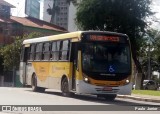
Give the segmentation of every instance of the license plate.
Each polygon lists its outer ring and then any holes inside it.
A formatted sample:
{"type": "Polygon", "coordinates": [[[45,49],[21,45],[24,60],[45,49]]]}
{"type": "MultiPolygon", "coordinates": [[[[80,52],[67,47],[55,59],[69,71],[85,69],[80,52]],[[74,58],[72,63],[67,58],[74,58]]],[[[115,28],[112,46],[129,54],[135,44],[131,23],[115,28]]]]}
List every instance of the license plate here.
{"type": "Polygon", "coordinates": [[[104,87],[103,90],[108,91],[112,91],[112,87],[104,87]]]}

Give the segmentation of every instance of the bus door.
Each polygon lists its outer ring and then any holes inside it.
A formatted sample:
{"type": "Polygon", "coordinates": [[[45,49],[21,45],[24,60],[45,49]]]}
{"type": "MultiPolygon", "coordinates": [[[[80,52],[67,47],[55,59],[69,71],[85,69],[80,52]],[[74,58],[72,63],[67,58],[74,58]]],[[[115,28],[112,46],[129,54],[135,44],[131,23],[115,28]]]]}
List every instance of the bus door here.
{"type": "Polygon", "coordinates": [[[78,48],[77,43],[72,43],[71,54],[71,61],[73,64],[72,77],[72,90],[74,90],[75,92],[76,88],[76,73],[78,69],[78,60],[77,62],[78,58],[77,59],[78,55],[78,50],[77,46],[78,48]]]}
{"type": "Polygon", "coordinates": [[[21,57],[20,68],[20,80],[23,85],[27,84],[26,83],[26,79],[27,81],[26,77],[27,79],[26,74],[27,61],[28,57],[29,47],[23,46],[21,53],[21,57]]]}

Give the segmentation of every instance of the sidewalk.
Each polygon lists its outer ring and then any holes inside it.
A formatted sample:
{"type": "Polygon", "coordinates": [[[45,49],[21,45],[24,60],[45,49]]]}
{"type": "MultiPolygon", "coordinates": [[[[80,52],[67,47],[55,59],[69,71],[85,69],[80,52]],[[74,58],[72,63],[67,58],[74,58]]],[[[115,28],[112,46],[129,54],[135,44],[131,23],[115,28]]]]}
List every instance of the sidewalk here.
{"type": "Polygon", "coordinates": [[[129,95],[119,95],[116,97],[121,98],[126,98],[140,101],[153,102],[160,103],[160,97],[158,96],[142,95],[138,94],[133,94],[129,95]]]}

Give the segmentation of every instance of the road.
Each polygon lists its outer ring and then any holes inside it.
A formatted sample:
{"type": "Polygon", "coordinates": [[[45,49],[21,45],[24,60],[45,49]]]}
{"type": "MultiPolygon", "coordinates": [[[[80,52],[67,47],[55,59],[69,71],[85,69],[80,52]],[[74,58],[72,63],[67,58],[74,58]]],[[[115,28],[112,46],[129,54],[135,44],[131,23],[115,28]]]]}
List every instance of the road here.
{"type": "MultiPolygon", "coordinates": [[[[73,98],[63,97],[60,92],[53,90],[49,89],[44,93],[40,93],[32,92],[31,88],[17,88],[1,87],[0,90],[0,105],[57,105],[80,105],[84,106],[84,108],[85,110],[87,106],[85,105],[95,105],[95,107],[98,106],[110,106],[114,105],[112,111],[109,113],[112,114],[114,110],[116,110],[117,107],[126,105],[129,106],[135,106],[152,105],[160,105],[160,103],[156,103],[150,102],[139,101],[128,99],[126,99],[116,98],[115,101],[106,101],[103,99],[97,99],[96,96],[82,95],[75,95],[73,98]]],[[[94,112],[90,113],[92,112],[87,111],[88,114],[97,114],[97,113],[95,110],[97,109],[92,106],[94,112]]],[[[71,111],[70,114],[80,114],[83,112],[75,112],[71,111]]],[[[64,112],[57,111],[52,114],[59,114],[63,113],[64,114],[64,112]]],[[[106,111],[102,111],[98,113],[106,113],[106,111]]],[[[154,114],[158,114],[158,111],[154,111],[154,114]]],[[[147,113],[151,111],[145,111],[145,112],[145,114],[149,114],[147,113]]],[[[76,110],[76,107],[73,107],[73,110],[76,110]]],[[[49,114],[52,112],[46,112],[46,114],[49,113],[49,114]]],[[[135,111],[131,111],[130,114],[135,111]]],[[[125,112],[126,114],[127,110],[127,108],[125,112]]],[[[141,111],[141,114],[142,114],[143,111],[141,111]]],[[[42,113],[44,112],[40,112],[40,114],[42,113]]],[[[67,113],[66,110],[65,113],[67,113]]],[[[90,108],[92,107],[87,107],[90,108]]],[[[19,114],[21,114],[20,112],[19,114]]],[[[23,114],[25,114],[24,112],[23,114]]]]}

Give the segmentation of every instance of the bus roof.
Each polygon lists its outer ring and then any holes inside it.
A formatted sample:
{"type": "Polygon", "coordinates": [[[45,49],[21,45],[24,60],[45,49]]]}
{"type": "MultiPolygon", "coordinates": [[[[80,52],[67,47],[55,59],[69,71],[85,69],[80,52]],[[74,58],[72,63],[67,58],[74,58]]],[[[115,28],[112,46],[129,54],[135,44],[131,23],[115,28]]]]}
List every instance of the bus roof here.
{"type": "Polygon", "coordinates": [[[23,44],[28,44],[40,42],[44,42],[57,40],[68,39],[77,39],[77,41],[80,40],[80,37],[82,33],[100,33],[112,35],[115,34],[113,35],[123,36],[127,36],[127,35],[120,33],[105,31],[75,31],[77,32],[66,33],[54,35],[41,37],[37,38],[27,39],[23,41],[23,44]]]}

